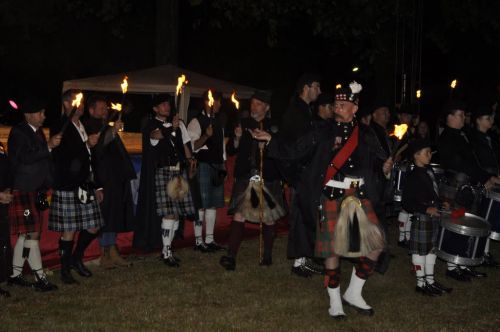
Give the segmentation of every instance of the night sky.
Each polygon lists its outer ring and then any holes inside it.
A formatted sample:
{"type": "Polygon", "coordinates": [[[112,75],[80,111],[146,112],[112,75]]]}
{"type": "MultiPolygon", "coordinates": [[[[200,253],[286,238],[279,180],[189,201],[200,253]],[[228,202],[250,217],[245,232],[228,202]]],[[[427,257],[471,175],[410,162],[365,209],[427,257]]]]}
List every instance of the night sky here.
{"type": "MultiPolygon", "coordinates": [[[[303,71],[313,71],[322,74],[322,90],[332,92],[335,84],[356,79],[364,85],[362,108],[383,101],[393,105],[401,101],[401,65],[405,63],[410,85],[413,76],[413,87],[422,89],[423,97],[419,106],[422,116],[432,118],[450,97],[450,80],[459,79],[459,87],[452,93],[467,100],[471,105],[493,101],[497,96],[496,88],[500,80],[500,20],[500,6],[497,1],[474,1],[372,0],[299,2],[294,0],[276,1],[245,1],[204,0],[176,1],[177,9],[158,16],[159,1],[109,0],[77,0],[15,1],[0,1],[0,70],[2,74],[1,107],[4,123],[12,121],[7,99],[21,100],[34,94],[49,101],[49,121],[60,111],[59,98],[64,80],[150,67],[160,64],[156,58],[159,18],[175,23],[178,29],[160,35],[165,39],[173,33],[178,35],[178,46],[171,51],[171,61],[182,67],[219,78],[273,91],[273,116],[279,117],[284,111],[293,92],[296,79],[303,71]],[[360,72],[352,73],[353,66],[359,66],[360,72]]],[[[408,89],[407,102],[412,100],[408,89]]]]}

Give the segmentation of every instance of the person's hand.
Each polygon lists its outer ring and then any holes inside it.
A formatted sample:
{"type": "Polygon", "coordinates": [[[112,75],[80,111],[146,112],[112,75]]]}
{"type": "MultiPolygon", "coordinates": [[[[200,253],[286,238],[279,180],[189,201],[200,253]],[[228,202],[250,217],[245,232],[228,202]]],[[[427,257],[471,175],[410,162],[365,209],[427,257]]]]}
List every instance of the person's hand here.
{"type": "Polygon", "coordinates": [[[434,217],[434,216],[436,217],[440,216],[438,209],[435,207],[428,207],[426,210],[426,212],[429,216],[434,217]]]}
{"type": "Polygon", "coordinates": [[[213,134],[213,129],[212,125],[210,125],[206,128],[205,133],[207,137],[211,137],[213,134]]]}
{"type": "Polygon", "coordinates": [[[450,209],[450,203],[448,202],[443,202],[442,205],[443,209],[448,210],[450,209]]]}
{"type": "Polygon", "coordinates": [[[175,131],[178,127],[179,129],[179,124],[180,120],[179,119],[179,115],[177,114],[173,117],[172,121],[172,125],[175,131]]]}
{"type": "Polygon", "coordinates": [[[197,167],[197,160],[195,158],[191,158],[190,160],[189,158],[189,170],[188,175],[190,179],[192,178],[196,175],[197,167]]]}
{"type": "Polygon", "coordinates": [[[7,204],[11,203],[12,199],[13,199],[13,195],[10,193],[10,189],[6,189],[6,190],[0,192],[0,203],[3,204],[7,204]]]}
{"type": "Polygon", "coordinates": [[[100,134],[98,133],[90,135],[89,136],[87,142],[87,143],[90,148],[94,147],[97,143],[99,139],[100,134]]]}
{"type": "Polygon", "coordinates": [[[124,124],[122,120],[117,119],[114,123],[113,127],[113,131],[115,135],[124,128],[124,124]]]}
{"type": "Polygon", "coordinates": [[[236,126],[234,130],[234,134],[237,139],[240,139],[243,133],[243,128],[242,130],[241,124],[238,124],[238,126],[236,126]]]}
{"type": "Polygon", "coordinates": [[[393,167],[394,162],[391,156],[384,162],[383,167],[383,174],[387,176],[391,171],[393,167]]]}
{"type": "Polygon", "coordinates": [[[60,145],[60,144],[62,137],[62,133],[61,135],[60,133],[55,135],[50,138],[47,144],[48,144],[49,149],[53,149],[60,145]]]}
{"type": "Polygon", "coordinates": [[[263,130],[257,129],[253,129],[255,130],[250,130],[251,133],[253,138],[260,141],[265,141],[269,142],[272,138],[271,134],[263,130]]]}
{"type": "Polygon", "coordinates": [[[153,130],[150,134],[150,138],[155,140],[159,140],[164,138],[164,137],[160,129],[157,129],[153,130]]]}
{"type": "Polygon", "coordinates": [[[97,189],[95,193],[97,202],[100,203],[102,203],[104,198],[104,194],[102,189],[97,189]]]}

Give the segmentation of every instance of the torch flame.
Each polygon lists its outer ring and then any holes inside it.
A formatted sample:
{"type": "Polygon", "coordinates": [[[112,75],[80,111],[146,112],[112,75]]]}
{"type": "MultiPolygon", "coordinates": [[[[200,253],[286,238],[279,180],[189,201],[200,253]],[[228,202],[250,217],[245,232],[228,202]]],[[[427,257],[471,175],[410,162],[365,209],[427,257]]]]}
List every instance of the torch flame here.
{"type": "Polygon", "coordinates": [[[419,99],[421,98],[422,92],[419,88],[416,92],[416,98],[419,99]]]}
{"type": "Polygon", "coordinates": [[[81,101],[83,97],[83,93],[78,93],[75,97],[72,102],[72,106],[78,108],[80,105],[81,101]]]}
{"type": "Polygon", "coordinates": [[[111,109],[118,111],[116,112],[121,112],[122,110],[122,104],[118,103],[114,104],[116,103],[111,103],[111,109]]]}
{"type": "Polygon", "coordinates": [[[341,84],[337,84],[335,88],[336,89],[341,89],[342,87],[342,85],[341,84]]]}
{"type": "Polygon", "coordinates": [[[390,134],[390,136],[394,136],[398,138],[398,140],[401,140],[407,131],[408,129],[408,125],[406,124],[403,124],[399,125],[394,125],[394,129],[393,133],[390,134]]]}
{"type": "Polygon", "coordinates": [[[214,103],[214,99],[212,93],[212,92],[209,88],[208,93],[208,97],[209,101],[208,103],[209,107],[213,107],[214,103]]]}
{"type": "Polygon", "coordinates": [[[454,89],[455,89],[457,84],[457,80],[456,79],[452,80],[452,81],[450,85],[451,88],[454,89]]]}
{"type": "Polygon", "coordinates": [[[233,91],[232,95],[231,96],[231,100],[235,105],[236,109],[239,110],[240,103],[236,98],[236,92],[233,91]]]}
{"type": "Polygon", "coordinates": [[[178,96],[181,92],[181,88],[182,90],[183,85],[188,83],[187,79],[186,81],[186,77],[183,73],[182,75],[178,77],[178,83],[176,89],[176,96],[178,96]]]}
{"type": "Polygon", "coordinates": [[[122,83],[121,84],[122,93],[125,94],[127,93],[128,87],[128,76],[125,76],[122,83]]]}

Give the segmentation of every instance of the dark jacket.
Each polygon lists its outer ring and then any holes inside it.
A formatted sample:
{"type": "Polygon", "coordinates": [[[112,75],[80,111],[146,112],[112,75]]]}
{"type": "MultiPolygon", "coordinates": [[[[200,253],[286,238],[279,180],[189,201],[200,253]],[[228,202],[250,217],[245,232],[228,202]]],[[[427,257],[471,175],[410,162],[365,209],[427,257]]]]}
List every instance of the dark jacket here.
{"type": "Polygon", "coordinates": [[[430,167],[417,167],[415,166],[406,179],[405,185],[403,190],[402,205],[405,210],[410,213],[417,213],[426,214],[427,207],[439,207],[439,197],[434,188],[434,184],[437,188],[437,182],[427,173],[430,172],[434,174],[430,167]]]}
{"type": "Polygon", "coordinates": [[[500,175],[500,147],[497,141],[493,139],[486,133],[484,133],[476,129],[471,131],[470,140],[472,146],[477,157],[480,167],[487,172],[496,175],[500,175]]]}
{"type": "Polygon", "coordinates": [[[212,125],[213,131],[213,135],[206,140],[205,144],[209,150],[204,149],[200,150],[195,154],[198,161],[207,163],[216,164],[222,164],[224,161],[224,130],[225,125],[224,116],[219,111],[214,118],[209,118],[206,114],[203,110],[196,118],[199,123],[201,130],[202,135],[210,125],[212,125]]]}
{"type": "Polygon", "coordinates": [[[51,157],[44,134],[41,128],[36,133],[27,122],[23,122],[13,127],[9,135],[8,142],[9,159],[12,172],[12,189],[20,190],[26,192],[33,192],[41,189],[46,190],[52,185],[53,179],[51,157]]]}

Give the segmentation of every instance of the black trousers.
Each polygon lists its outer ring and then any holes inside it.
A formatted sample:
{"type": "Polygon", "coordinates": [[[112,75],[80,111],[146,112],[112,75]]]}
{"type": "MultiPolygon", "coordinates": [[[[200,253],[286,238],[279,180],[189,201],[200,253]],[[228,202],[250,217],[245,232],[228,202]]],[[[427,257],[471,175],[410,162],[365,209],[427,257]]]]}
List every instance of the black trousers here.
{"type": "Polygon", "coordinates": [[[6,281],[9,276],[12,275],[12,249],[10,239],[10,226],[8,217],[7,206],[1,206],[0,209],[0,282],[6,281]]]}

